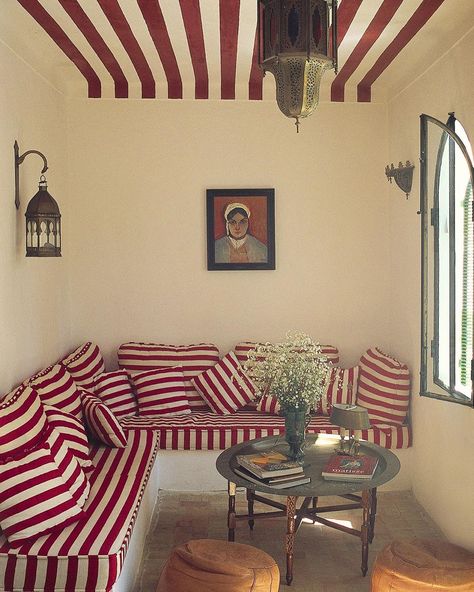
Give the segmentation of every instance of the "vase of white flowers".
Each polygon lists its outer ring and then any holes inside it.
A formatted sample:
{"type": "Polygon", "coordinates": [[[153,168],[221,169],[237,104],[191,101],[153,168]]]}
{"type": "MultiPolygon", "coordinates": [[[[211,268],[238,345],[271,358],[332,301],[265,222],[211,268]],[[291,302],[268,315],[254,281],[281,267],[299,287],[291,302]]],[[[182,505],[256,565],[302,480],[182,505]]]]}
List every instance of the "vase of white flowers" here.
{"type": "Polygon", "coordinates": [[[284,341],[277,343],[269,343],[259,344],[249,352],[247,361],[243,366],[249,376],[260,389],[263,394],[268,394],[276,398],[280,404],[281,413],[285,418],[285,437],[289,445],[291,458],[301,460],[303,456],[305,434],[310,416],[310,411],[314,408],[321,397],[327,380],[330,366],[328,360],[322,353],[319,343],[315,342],[307,334],[296,332],[288,332],[284,341]]]}

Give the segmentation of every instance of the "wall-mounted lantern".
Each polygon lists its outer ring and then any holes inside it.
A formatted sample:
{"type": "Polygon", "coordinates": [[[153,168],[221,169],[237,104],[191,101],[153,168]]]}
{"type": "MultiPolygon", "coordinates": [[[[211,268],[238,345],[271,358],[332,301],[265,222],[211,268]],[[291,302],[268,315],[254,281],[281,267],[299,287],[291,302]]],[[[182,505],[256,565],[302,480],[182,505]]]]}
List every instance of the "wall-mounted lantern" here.
{"type": "Polygon", "coordinates": [[[397,169],[392,162],[391,166],[387,165],[385,169],[385,173],[391,184],[392,178],[394,178],[397,185],[406,195],[407,200],[411,191],[413,175],[414,165],[409,162],[411,161],[406,161],[405,166],[400,161],[397,169]]]}
{"type": "Polygon", "coordinates": [[[61,257],[61,214],[57,203],[47,190],[47,183],[44,174],[48,168],[46,157],[40,152],[36,150],[28,150],[20,156],[18,144],[15,140],[14,146],[15,164],[15,205],[18,210],[20,205],[19,192],[19,167],[27,156],[32,153],[37,154],[43,159],[44,166],[41,172],[38,191],[29,202],[25,213],[26,221],[26,257],[61,257]]]}

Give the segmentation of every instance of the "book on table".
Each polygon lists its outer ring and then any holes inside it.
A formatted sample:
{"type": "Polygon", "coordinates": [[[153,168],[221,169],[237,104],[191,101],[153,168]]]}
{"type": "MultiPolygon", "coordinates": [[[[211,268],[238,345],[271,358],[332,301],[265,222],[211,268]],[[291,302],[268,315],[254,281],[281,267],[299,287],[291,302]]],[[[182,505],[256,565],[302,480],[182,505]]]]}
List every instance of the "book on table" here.
{"type": "Polygon", "coordinates": [[[374,457],[366,455],[362,455],[352,456],[335,454],[331,456],[323,470],[322,475],[324,479],[333,480],[340,480],[355,481],[371,479],[373,476],[377,467],[378,459],[374,457]]]}
{"type": "Polygon", "coordinates": [[[252,473],[241,466],[233,469],[236,474],[253,483],[260,484],[276,489],[283,489],[305,484],[310,482],[311,478],[304,475],[304,473],[290,475],[281,477],[267,478],[262,479],[257,477],[252,473]]]}
{"type": "Polygon", "coordinates": [[[266,452],[257,454],[241,455],[237,455],[236,458],[238,464],[259,478],[266,478],[299,474],[303,474],[303,468],[298,462],[290,460],[288,457],[278,452],[266,452]]]}

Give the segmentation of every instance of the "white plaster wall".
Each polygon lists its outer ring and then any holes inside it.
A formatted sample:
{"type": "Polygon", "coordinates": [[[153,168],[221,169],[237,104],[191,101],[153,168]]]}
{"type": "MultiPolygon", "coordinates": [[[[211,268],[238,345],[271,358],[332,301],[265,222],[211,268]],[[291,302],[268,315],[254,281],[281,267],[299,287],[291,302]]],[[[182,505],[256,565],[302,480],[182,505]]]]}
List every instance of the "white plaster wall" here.
{"type": "Polygon", "coordinates": [[[412,361],[413,375],[413,392],[412,409],[414,430],[413,467],[412,474],[413,490],[417,498],[451,541],[474,550],[474,513],[472,509],[474,485],[474,464],[471,457],[474,446],[474,409],[455,404],[419,397],[420,345],[420,219],[417,213],[419,206],[419,114],[425,113],[445,122],[449,112],[454,111],[466,130],[474,146],[474,109],[472,99],[474,92],[474,31],[470,32],[464,39],[413,84],[399,95],[389,106],[390,130],[390,162],[410,160],[416,164],[412,193],[408,202],[396,186],[390,190],[389,201],[391,228],[390,232],[392,281],[390,296],[392,351],[412,361]]]}
{"type": "Polygon", "coordinates": [[[76,342],[94,338],[104,350],[110,367],[114,367],[117,344],[130,339],[182,343],[209,340],[216,342],[224,353],[241,339],[273,339],[282,337],[288,329],[303,329],[321,341],[339,345],[345,363],[352,366],[369,345],[390,345],[387,307],[389,286],[386,182],[383,173],[387,150],[385,105],[322,104],[313,116],[302,123],[300,134],[272,103],[188,101],[69,101],[68,124],[71,202],[74,206],[74,223],[64,248],[71,270],[71,316],[76,342]],[[275,187],[276,193],[276,271],[206,271],[205,188],[275,187]]]}
{"type": "MultiPolygon", "coordinates": [[[[64,219],[68,221],[66,191],[66,164],[65,112],[63,97],[21,60],[0,41],[0,121],[0,254],[0,393],[7,392],[23,379],[53,360],[69,345],[69,320],[66,260],[59,258],[25,258],[25,210],[28,202],[38,190],[38,182],[43,163],[38,155],[29,155],[20,168],[20,190],[21,206],[17,212],[14,203],[14,162],[13,145],[16,138],[22,153],[30,149],[39,150],[46,155],[50,169],[47,174],[49,192],[58,200],[64,219]]],[[[66,221],[64,233],[68,233],[69,225],[66,221]]]]}

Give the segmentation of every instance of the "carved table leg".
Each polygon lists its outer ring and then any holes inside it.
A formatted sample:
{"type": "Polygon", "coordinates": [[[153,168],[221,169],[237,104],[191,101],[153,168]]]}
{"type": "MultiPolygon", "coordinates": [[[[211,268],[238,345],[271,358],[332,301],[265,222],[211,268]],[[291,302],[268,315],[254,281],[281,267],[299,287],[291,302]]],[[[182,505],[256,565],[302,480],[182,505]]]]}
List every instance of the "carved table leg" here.
{"type": "Polygon", "coordinates": [[[370,523],[369,532],[369,543],[372,543],[374,536],[375,522],[376,518],[377,504],[377,490],[378,489],[374,488],[370,490],[371,494],[370,506],[370,510],[369,525],[370,523]]]}
{"type": "Polygon", "coordinates": [[[295,533],[295,518],[297,497],[288,495],[286,504],[287,522],[286,549],[287,568],[286,579],[288,585],[291,585],[293,577],[293,556],[295,533]]]}
{"type": "Polygon", "coordinates": [[[369,533],[369,518],[370,508],[371,494],[369,490],[364,490],[362,493],[362,509],[363,513],[361,531],[362,551],[362,555],[361,570],[364,577],[367,573],[368,565],[368,555],[369,533]]]}
{"type": "Polygon", "coordinates": [[[235,502],[236,488],[236,484],[229,481],[228,484],[228,541],[232,542],[235,541],[235,527],[236,523],[235,502]]]}
{"type": "Polygon", "coordinates": [[[248,512],[249,518],[248,523],[250,530],[253,530],[254,524],[253,516],[254,508],[254,490],[250,489],[246,489],[246,494],[248,505],[248,512]]]}
{"type": "MultiPolygon", "coordinates": [[[[313,510],[316,510],[317,508],[318,501],[318,497],[313,497],[312,502],[312,506],[313,510]]],[[[316,522],[314,518],[313,519],[313,525],[316,522]]],[[[316,514],[316,512],[315,512],[313,516],[317,515],[316,514]]]]}

